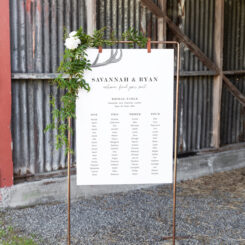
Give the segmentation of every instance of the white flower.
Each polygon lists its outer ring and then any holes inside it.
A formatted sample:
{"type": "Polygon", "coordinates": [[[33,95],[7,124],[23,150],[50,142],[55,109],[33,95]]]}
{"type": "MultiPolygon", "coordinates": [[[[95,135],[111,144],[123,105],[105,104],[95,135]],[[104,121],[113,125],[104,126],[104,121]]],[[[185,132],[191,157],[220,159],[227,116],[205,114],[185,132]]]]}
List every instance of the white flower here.
{"type": "Polygon", "coordinates": [[[80,43],[81,45],[81,40],[76,36],[77,32],[78,31],[73,31],[69,33],[69,37],[65,40],[65,45],[67,49],[73,50],[77,48],[80,43]]]}
{"type": "Polygon", "coordinates": [[[69,33],[69,37],[73,37],[78,33],[75,31],[73,31],[69,33]]]}
{"type": "Polygon", "coordinates": [[[80,43],[81,45],[81,40],[77,37],[70,37],[65,40],[65,45],[67,49],[73,50],[77,48],[80,43]]]}

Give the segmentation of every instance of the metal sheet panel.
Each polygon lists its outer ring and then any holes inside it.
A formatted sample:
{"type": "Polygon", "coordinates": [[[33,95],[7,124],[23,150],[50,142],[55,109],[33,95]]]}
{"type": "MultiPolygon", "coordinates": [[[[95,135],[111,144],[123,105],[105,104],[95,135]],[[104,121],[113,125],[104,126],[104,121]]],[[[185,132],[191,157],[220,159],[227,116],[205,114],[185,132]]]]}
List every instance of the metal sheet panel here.
{"type": "MultiPolygon", "coordinates": [[[[86,32],[86,11],[85,0],[10,0],[11,30],[11,65],[13,73],[55,73],[63,55],[64,49],[63,34],[64,36],[64,26],[69,31],[75,30],[82,26],[86,32]]],[[[30,175],[52,171],[65,168],[66,165],[64,149],[55,150],[55,140],[57,133],[55,131],[44,134],[44,129],[51,120],[50,94],[55,96],[58,102],[63,92],[50,84],[48,80],[12,80],[12,127],[13,149],[14,172],[16,176],[21,176],[30,175]]],[[[75,155],[71,161],[75,163],[75,155]]],[[[74,145],[74,140],[75,134],[71,143],[74,145]]]]}
{"type": "MultiPolygon", "coordinates": [[[[130,28],[140,31],[144,33],[153,40],[157,40],[157,19],[146,7],[142,6],[139,0],[97,0],[97,29],[107,26],[106,37],[109,38],[111,31],[114,31],[117,38],[120,38],[122,33],[126,31],[130,28]]],[[[126,45],[120,45],[123,47],[129,47],[126,45]]]]}
{"type": "MultiPolygon", "coordinates": [[[[244,142],[245,140],[245,109],[234,97],[224,85],[222,93],[222,99],[221,122],[221,144],[224,145],[237,143],[244,142]]],[[[229,78],[232,82],[241,92],[241,93],[245,94],[245,76],[229,76],[229,78]]]]}
{"type": "MultiPolygon", "coordinates": [[[[211,147],[212,125],[212,106],[213,76],[194,76],[192,77],[181,77],[180,82],[179,123],[178,153],[183,153],[194,152],[202,149],[211,147]]],[[[213,59],[214,20],[214,0],[197,0],[184,0],[176,1],[172,0],[167,2],[167,11],[168,15],[183,32],[200,47],[200,48],[209,58],[213,59]]],[[[181,49],[180,53],[181,57],[181,71],[206,71],[208,70],[188,48],[181,44],[181,49]]],[[[172,34],[170,30],[167,31],[167,39],[171,40],[175,38],[172,34]]]]}
{"type": "MultiPolygon", "coordinates": [[[[14,172],[16,176],[30,175],[38,173],[42,173],[62,169],[66,167],[66,160],[64,147],[59,150],[56,150],[55,143],[57,133],[55,130],[44,133],[44,129],[50,122],[52,117],[51,113],[50,98],[53,95],[59,102],[58,98],[65,92],[50,84],[47,81],[39,80],[12,80],[12,101],[13,105],[12,110],[12,127],[13,149],[14,172]]],[[[73,133],[72,143],[74,146],[75,135],[73,133]]],[[[75,162],[75,154],[72,157],[72,162],[75,162]]],[[[57,103],[57,107],[60,108],[60,103],[57,103]]]]}
{"type": "Polygon", "coordinates": [[[197,77],[181,78],[180,85],[179,112],[179,132],[178,145],[179,147],[178,152],[181,153],[195,152],[201,149],[210,148],[212,133],[212,95],[213,77],[197,77]]]}
{"type": "MultiPolygon", "coordinates": [[[[224,70],[245,70],[245,0],[225,0],[225,18],[224,23],[225,27],[224,32],[224,70]]],[[[223,87],[222,101],[221,122],[221,144],[223,145],[244,142],[245,140],[245,110],[237,100],[231,94],[226,87],[223,87]]],[[[229,76],[229,78],[236,87],[245,95],[245,75],[237,75],[235,76],[229,76]]]]}
{"type": "Polygon", "coordinates": [[[68,32],[78,29],[81,25],[86,32],[86,11],[85,0],[10,0],[10,6],[11,38],[12,72],[20,72],[50,73],[55,72],[63,56],[64,48],[63,42],[64,30],[64,26],[68,32]]]}

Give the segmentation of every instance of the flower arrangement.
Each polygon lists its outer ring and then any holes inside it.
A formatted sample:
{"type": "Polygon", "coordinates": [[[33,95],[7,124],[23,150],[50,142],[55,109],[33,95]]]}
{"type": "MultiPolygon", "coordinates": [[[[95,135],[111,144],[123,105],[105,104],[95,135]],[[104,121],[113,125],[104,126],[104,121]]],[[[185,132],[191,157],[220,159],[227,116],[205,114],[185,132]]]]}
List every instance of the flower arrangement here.
{"type": "Polygon", "coordinates": [[[76,37],[77,33],[78,32],[74,31],[70,33],[68,38],[66,38],[65,43],[66,48],[72,50],[76,49],[79,45],[80,43],[81,45],[81,41],[77,36],[76,37]]]}
{"type": "MultiPolygon", "coordinates": [[[[93,35],[87,35],[81,28],[76,31],[73,31],[69,33],[65,33],[65,42],[64,44],[66,48],[64,54],[63,59],[58,69],[59,76],[51,82],[66,92],[61,98],[62,106],[58,109],[56,106],[56,102],[53,96],[51,100],[52,110],[52,123],[46,126],[45,132],[49,130],[56,129],[58,133],[56,137],[56,147],[57,149],[64,145],[66,148],[66,152],[73,152],[70,148],[70,135],[72,132],[71,123],[71,119],[76,117],[75,112],[76,98],[77,98],[79,89],[84,89],[88,91],[90,90],[90,85],[84,80],[84,72],[91,69],[91,64],[87,57],[86,49],[91,48],[97,48],[101,46],[112,46],[118,43],[113,32],[111,34],[110,39],[105,39],[104,35],[106,28],[94,31],[93,35]]],[[[142,47],[146,47],[147,39],[143,34],[131,29],[130,29],[122,34],[121,41],[132,41],[129,45],[131,47],[135,44],[142,48],[142,47]]]]}

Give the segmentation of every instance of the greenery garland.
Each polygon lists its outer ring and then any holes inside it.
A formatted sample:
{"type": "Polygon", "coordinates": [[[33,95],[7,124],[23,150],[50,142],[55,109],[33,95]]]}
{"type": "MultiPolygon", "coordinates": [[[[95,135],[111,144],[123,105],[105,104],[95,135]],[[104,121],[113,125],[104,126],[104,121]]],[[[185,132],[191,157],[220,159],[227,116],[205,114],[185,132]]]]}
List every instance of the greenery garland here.
{"type": "MultiPolygon", "coordinates": [[[[106,45],[108,46],[112,46],[118,43],[113,32],[111,34],[109,40],[104,38],[104,35],[106,28],[94,31],[94,35],[87,35],[81,27],[79,30],[69,33],[65,33],[65,45],[66,47],[63,59],[57,71],[60,73],[56,79],[51,82],[61,89],[62,89],[66,92],[61,98],[61,108],[56,108],[56,102],[54,97],[51,98],[52,112],[52,123],[45,128],[45,131],[57,129],[56,142],[56,148],[58,149],[64,145],[66,148],[66,154],[68,151],[72,152],[68,141],[67,132],[72,132],[72,128],[68,125],[67,119],[75,118],[75,107],[79,89],[84,89],[88,91],[90,90],[90,85],[84,80],[84,72],[91,69],[91,64],[87,57],[87,53],[86,52],[88,48],[98,47],[106,45]]],[[[135,44],[141,48],[146,47],[147,39],[143,34],[131,29],[130,29],[122,34],[121,41],[131,41],[128,47],[132,47],[135,44]]]]}

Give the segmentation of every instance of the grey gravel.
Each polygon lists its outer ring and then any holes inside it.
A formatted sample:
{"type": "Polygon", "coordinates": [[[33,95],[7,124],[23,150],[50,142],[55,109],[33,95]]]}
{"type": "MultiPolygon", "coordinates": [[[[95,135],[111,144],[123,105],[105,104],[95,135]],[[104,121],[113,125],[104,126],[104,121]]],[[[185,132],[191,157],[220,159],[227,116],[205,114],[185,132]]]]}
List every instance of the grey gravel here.
{"type": "MultiPolygon", "coordinates": [[[[108,245],[141,244],[152,244],[156,245],[165,244],[173,244],[169,241],[163,241],[162,237],[172,235],[172,190],[170,185],[163,185],[124,193],[110,194],[83,200],[73,203],[71,209],[71,228],[72,244],[104,244],[108,245]]],[[[187,244],[245,244],[245,196],[244,191],[245,183],[244,170],[238,170],[232,172],[219,174],[209,177],[203,177],[197,180],[189,181],[178,184],[177,201],[177,236],[184,237],[178,240],[176,244],[182,245],[187,244]],[[232,183],[227,182],[230,177],[235,178],[232,183]],[[227,188],[228,183],[229,183],[235,188],[227,188]],[[242,178],[238,182],[237,175],[242,178]]],[[[67,207],[65,203],[52,205],[42,205],[29,208],[7,210],[0,212],[19,232],[26,235],[31,234],[37,235],[40,244],[66,244],[66,232],[67,226],[66,222],[67,212],[67,207]]]]}

